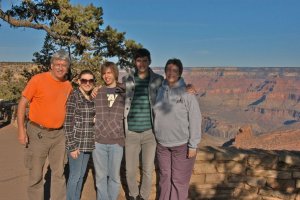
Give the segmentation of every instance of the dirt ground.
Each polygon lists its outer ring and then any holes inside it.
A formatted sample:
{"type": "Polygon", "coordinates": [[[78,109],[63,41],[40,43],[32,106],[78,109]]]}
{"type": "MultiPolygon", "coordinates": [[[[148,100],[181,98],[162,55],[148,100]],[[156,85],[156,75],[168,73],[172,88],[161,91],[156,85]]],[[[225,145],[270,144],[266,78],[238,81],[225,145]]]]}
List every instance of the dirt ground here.
{"type": "MultiPolygon", "coordinates": [[[[17,140],[17,129],[15,125],[9,125],[2,127],[0,123],[0,200],[28,200],[27,195],[26,188],[28,177],[28,172],[24,165],[24,146],[20,145],[17,140]]],[[[84,184],[82,193],[81,200],[96,200],[96,195],[92,165],[89,165],[89,167],[86,178],[84,184]]],[[[118,200],[125,200],[125,194],[124,190],[127,190],[126,185],[124,162],[121,166],[121,178],[122,186],[120,190],[120,194],[118,200]]],[[[208,145],[215,144],[217,140],[213,137],[204,134],[200,145],[208,145]]],[[[47,172],[47,168],[45,168],[45,188],[45,200],[49,200],[49,181],[49,177],[47,172]]],[[[152,191],[149,199],[156,199],[157,195],[156,192],[158,188],[152,187],[152,191]]],[[[155,185],[157,182],[157,178],[153,172],[153,184],[155,185]]],[[[218,142],[222,145],[222,140],[218,142]]]]}
{"type": "MultiPolygon", "coordinates": [[[[26,188],[28,177],[28,172],[24,165],[24,146],[20,145],[17,140],[17,130],[15,126],[11,125],[8,125],[0,128],[0,200],[28,200],[27,195],[26,188]]],[[[96,200],[96,194],[94,186],[94,181],[91,169],[90,169],[85,182],[82,195],[82,200],[96,200]]],[[[49,193],[49,185],[45,183],[46,187],[45,190],[45,194],[49,193]]]]}

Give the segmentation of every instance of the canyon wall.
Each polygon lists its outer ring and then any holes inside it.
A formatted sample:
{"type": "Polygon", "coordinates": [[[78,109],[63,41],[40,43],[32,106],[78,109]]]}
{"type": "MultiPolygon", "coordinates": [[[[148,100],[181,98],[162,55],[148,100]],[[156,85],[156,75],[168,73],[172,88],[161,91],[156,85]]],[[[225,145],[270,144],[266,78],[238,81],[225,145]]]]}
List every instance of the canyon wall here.
{"type": "Polygon", "coordinates": [[[255,149],[274,150],[281,150],[300,151],[300,129],[296,130],[277,131],[260,135],[257,136],[253,134],[252,130],[251,125],[247,125],[249,126],[244,126],[239,129],[239,132],[233,140],[232,138],[232,145],[239,148],[248,149],[257,148],[255,149]]]}
{"type": "Polygon", "coordinates": [[[300,72],[300,68],[239,68],[230,67],[226,68],[189,68],[184,70],[183,76],[187,83],[192,83],[198,91],[198,98],[203,115],[203,131],[211,135],[224,138],[233,138],[241,127],[247,125],[252,125],[253,134],[258,135],[277,131],[296,130],[300,129],[300,72]]]}

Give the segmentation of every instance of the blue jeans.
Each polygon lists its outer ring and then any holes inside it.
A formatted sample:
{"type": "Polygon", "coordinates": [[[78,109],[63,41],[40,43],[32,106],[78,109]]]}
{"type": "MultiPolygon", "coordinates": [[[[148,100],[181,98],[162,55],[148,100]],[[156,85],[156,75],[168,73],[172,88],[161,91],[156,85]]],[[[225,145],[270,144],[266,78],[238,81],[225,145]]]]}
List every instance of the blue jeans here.
{"type": "Polygon", "coordinates": [[[80,153],[77,159],[73,159],[70,155],[69,151],[68,153],[69,165],[69,176],[67,186],[67,200],[80,200],[80,196],[83,182],[83,180],[86,170],[89,158],[91,154],[92,153],[88,153],[80,152],[80,153]]]}
{"type": "Polygon", "coordinates": [[[98,200],[116,200],[118,197],[121,183],[120,180],[120,167],[123,155],[123,147],[118,144],[105,144],[95,143],[95,149],[93,152],[93,158],[96,175],[97,199],[98,200]]]}

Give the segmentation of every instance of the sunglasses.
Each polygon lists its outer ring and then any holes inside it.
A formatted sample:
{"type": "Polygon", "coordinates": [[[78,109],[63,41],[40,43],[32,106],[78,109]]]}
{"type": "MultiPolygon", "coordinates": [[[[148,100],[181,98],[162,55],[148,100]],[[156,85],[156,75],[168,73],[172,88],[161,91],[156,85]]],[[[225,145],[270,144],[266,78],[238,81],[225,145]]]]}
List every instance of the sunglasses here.
{"type": "Polygon", "coordinates": [[[95,80],[93,79],[80,79],[81,84],[85,84],[89,83],[90,84],[94,84],[95,80]]]}

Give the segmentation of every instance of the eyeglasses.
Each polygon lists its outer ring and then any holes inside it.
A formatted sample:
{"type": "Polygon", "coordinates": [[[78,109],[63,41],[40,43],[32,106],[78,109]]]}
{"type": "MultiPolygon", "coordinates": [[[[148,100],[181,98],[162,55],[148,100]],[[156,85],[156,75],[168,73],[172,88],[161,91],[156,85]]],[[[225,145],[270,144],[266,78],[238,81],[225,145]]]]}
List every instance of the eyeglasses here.
{"type": "Polygon", "coordinates": [[[94,84],[95,80],[93,79],[80,79],[81,84],[85,84],[89,83],[90,84],[94,84]]]}
{"type": "Polygon", "coordinates": [[[65,64],[53,64],[55,68],[68,68],[69,65],[65,64]]]}

